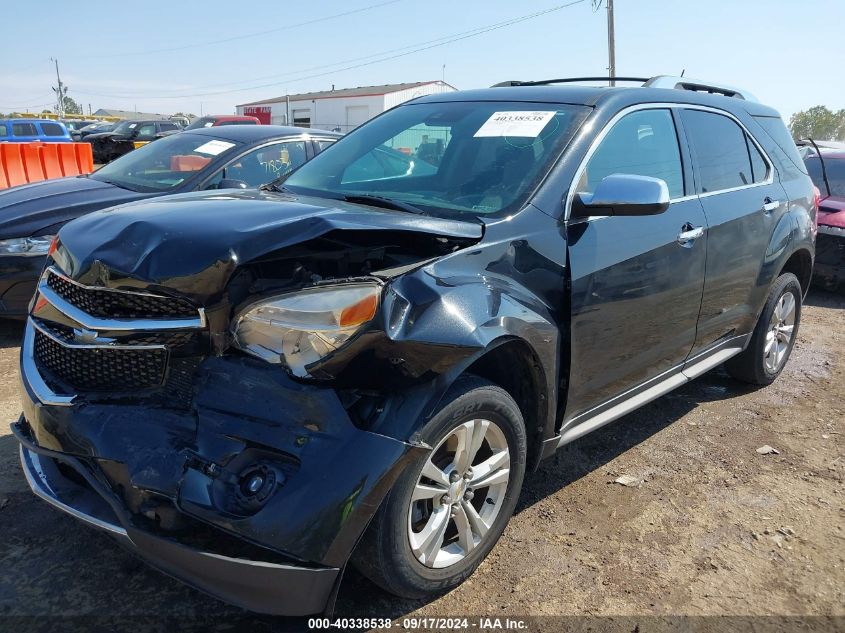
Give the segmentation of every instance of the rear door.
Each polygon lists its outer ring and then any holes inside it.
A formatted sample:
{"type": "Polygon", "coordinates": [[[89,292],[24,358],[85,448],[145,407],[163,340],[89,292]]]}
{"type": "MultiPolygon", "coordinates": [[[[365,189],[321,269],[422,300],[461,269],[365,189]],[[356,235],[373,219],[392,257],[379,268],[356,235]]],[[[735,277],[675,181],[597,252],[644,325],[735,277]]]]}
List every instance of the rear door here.
{"type": "Polygon", "coordinates": [[[754,327],[761,301],[768,289],[768,282],[761,274],[773,232],[782,216],[787,212],[786,194],[776,177],[770,160],[737,119],[726,113],[700,109],[684,108],[681,112],[684,130],[690,146],[696,178],[696,190],[700,197],[708,224],[707,267],[699,324],[693,354],[717,345],[735,336],[750,332],[754,327]]]}
{"type": "Polygon", "coordinates": [[[571,285],[571,367],[565,423],[578,423],[579,416],[591,417],[624,393],[658,379],[663,374],[682,365],[694,344],[704,279],[706,244],[705,220],[699,199],[693,193],[692,174],[686,149],[680,142],[672,110],[665,107],[637,109],[617,119],[588,159],[575,191],[591,193],[602,179],[612,174],[630,174],[656,177],[666,181],[672,203],[662,215],[632,217],[597,217],[568,223],[567,232],[571,285]]]}

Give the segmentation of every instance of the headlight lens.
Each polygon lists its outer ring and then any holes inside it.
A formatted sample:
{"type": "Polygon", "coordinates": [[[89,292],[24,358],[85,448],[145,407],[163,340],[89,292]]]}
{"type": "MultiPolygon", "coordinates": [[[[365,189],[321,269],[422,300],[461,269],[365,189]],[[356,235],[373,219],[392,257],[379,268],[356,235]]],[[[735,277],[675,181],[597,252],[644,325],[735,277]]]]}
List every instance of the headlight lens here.
{"type": "Polygon", "coordinates": [[[309,289],[262,301],[252,305],[236,316],[233,326],[234,343],[239,348],[270,363],[285,363],[294,375],[302,377],[309,375],[306,368],[345,344],[361,327],[375,316],[382,288],[380,284],[373,282],[340,285],[309,289]]]}
{"type": "Polygon", "coordinates": [[[0,240],[0,255],[47,255],[55,235],[44,235],[36,237],[13,238],[4,240],[0,240]]]}

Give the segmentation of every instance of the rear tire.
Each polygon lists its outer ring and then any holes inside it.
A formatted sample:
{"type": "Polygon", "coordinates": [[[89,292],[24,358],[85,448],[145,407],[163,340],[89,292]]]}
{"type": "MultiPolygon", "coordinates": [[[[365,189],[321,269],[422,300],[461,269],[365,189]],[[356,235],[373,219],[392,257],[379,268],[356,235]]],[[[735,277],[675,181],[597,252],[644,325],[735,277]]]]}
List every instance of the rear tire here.
{"type": "Polygon", "coordinates": [[[478,566],[497,542],[513,513],[521,488],[526,466],[526,433],[523,418],[517,405],[506,391],[485,380],[467,375],[459,379],[444,398],[442,406],[422,429],[420,435],[433,449],[408,467],[391,489],[352,556],[352,562],[361,573],[388,592],[407,598],[429,597],[447,591],[464,581],[478,566]]]}
{"type": "Polygon", "coordinates": [[[802,289],[796,276],[791,273],[783,273],[774,283],[747,348],[741,353],[728,360],[725,364],[725,368],[732,377],[743,382],[759,385],[767,385],[772,383],[782,371],[790,355],[795,342],[800,322],[802,303],[802,289]]]}

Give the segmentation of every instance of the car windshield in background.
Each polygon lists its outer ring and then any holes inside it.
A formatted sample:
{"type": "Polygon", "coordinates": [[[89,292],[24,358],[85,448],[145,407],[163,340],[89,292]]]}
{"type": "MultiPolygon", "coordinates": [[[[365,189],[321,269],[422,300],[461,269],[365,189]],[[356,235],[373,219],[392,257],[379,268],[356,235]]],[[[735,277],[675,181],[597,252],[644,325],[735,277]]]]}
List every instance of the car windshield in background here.
{"type": "Polygon", "coordinates": [[[231,141],[190,134],[179,134],[166,137],[144,146],[113,161],[91,175],[92,179],[108,182],[127,189],[140,192],[160,192],[167,191],[176,187],[210,164],[215,158],[227,154],[240,144],[231,141]]]}
{"type": "Polygon", "coordinates": [[[285,188],[299,193],[340,199],[357,196],[375,196],[406,204],[431,214],[484,216],[505,214],[518,209],[545,175],[589,111],[586,107],[557,104],[516,102],[448,102],[411,104],[392,110],[351,133],[293,173],[284,183],[285,188]]]}
{"type": "Polygon", "coordinates": [[[828,195],[836,197],[845,197],[845,158],[838,158],[826,157],[822,153],[827,178],[830,188],[829,195],[823,178],[821,162],[817,155],[808,157],[805,161],[809,174],[815,184],[824,195],[828,195]]]}
{"type": "Polygon", "coordinates": [[[127,134],[133,129],[137,126],[137,123],[128,121],[124,121],[116,125],[116,126],[112,131],[119,134],[127,134]]]}
{"type": "Polygon", "coordinates": [[[204,117],[196,120],[187,126],[184,130],[190,130],[204,128],[208,127],[212,127],[214,123],[214,119],[209,117],[204,117]]]}

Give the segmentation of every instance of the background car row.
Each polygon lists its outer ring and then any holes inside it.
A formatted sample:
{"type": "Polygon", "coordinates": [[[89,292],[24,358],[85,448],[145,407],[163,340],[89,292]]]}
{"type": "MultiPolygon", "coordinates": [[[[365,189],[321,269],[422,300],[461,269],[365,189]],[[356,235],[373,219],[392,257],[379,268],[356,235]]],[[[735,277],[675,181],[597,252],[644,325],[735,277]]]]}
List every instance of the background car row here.
{"type": "Polygon", "coordinates": [[[299,128],[258,125],[233,125],[224,127],[203,128],[175,134],[121,157],[89,175],[56,179],[25,185],[0,192],[0,316],[21,316],[25,314],[47,254],[52,238],[65,223],[84,214],[116,205],[164,195],[206,190],[256,187],[274,180],[302,164],[337,140],[340,134],[299,128]]]}

